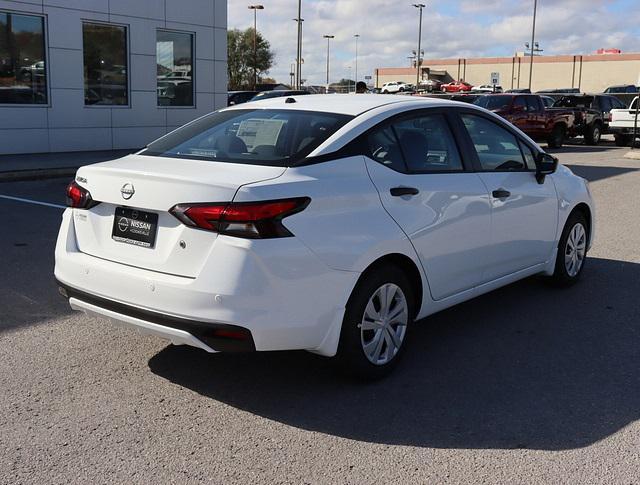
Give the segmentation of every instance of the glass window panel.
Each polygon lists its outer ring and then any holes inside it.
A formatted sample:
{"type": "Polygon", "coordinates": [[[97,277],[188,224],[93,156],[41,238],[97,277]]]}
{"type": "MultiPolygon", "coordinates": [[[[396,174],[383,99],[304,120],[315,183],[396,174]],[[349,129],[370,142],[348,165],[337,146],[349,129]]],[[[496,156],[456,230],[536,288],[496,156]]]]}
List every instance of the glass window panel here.
{"type": "Polygon", "coordinates": [[[85,105],[128,105],[128,73],[126,27],[102,24],[84,23],[83,29],[85,105]]]}
{"type": "Polygon", "coordinates": [[[193,106],[193,34],[165,31],[157,31],[157,93],[159,106],[193,106]]]}
{"type": "Polygon", "coordinates": [[[452,171],[462,171],[463,167],[456,144],[443,114],[425,114],[401,121],[394,124],[394,129],[397,134],[407,166],[410,172],[452,171]]]}
{"type": "Polygon", "coordinates": [[[367,138],[369,153],[370,158],[394,170],[402,172],[406,170],[401,150],[394,132],[390,125],[386,127],[374,130],[367,138]]]}
{"type": "Polygon", "coordinates": [[[462,117],[464,124],[471,138],[478,156],[478,158],[483,170],[488,171],[519,171],[526,170],[527,166],[519,146],[517,138],[511,133],[497,124],[482,117],[470,114],[463,114],[462,117]]]}
{"type": "Polygon", "coordinates": [[[346,115],[295,110],[261,109],[218,111],[199,119],[180,128],[150,144],[143,154],[148,155],[231,163],[290,167],[301,161],[352,118],[346,115]]]}
{"type": "Polygon", "coordinates": [[[0,104],[47,104],[47,87],[44,36],[44,18],[37,16],[16,14],[0,12],[0,104]]]}

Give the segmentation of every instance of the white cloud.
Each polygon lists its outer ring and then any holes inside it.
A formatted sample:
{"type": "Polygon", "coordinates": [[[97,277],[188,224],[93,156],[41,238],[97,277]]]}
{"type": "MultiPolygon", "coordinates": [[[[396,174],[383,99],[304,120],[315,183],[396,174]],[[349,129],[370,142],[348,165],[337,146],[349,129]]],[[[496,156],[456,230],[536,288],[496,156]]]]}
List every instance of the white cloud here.
{"type": "MultiPolygon", "coordinates": [[[[303,56],[305,60],[303,75],[312,85],[325,83],[326,57],[326,42],[321,35],[330,34],[337,36],[331,43],[331,81],[348,76],[348,66],[354,67],[355,47],[354,33],[360,34],[359,51],[359,77],[372,74],[376,67],[409,66],[408,56],[417,46],[418,14],[409,2],[392,2],[388,0],[303,0],[304,36],[303,56]]],[[[424,11],[423,46],[427,58],[470,57],[509,55],[524,48],[524,43],[530,41],[532,0],[495,0],[491,1],[463,0],[459,2],[440,3],[429,1],[424,11]]],[[[620,14],[613,0],[538,0],[537,40],[546,54],[589,53],[600,47],[618,47],[626,51],[640,50],[640,38],[635,24],[640,12],[640,2],[620,14]]],[[[258,29],[265,34],[276,54],[276,64],[269,74],[281,82],[288,82],[290,66],[296,55],[296,30],[297,0],[261,0],[266,10],[258,11],[258,29]]],[[[249,3],[233,0],[229,5],[229,27],[247,28],[253,24],[253,14],[247,7],[249,3]]]]}

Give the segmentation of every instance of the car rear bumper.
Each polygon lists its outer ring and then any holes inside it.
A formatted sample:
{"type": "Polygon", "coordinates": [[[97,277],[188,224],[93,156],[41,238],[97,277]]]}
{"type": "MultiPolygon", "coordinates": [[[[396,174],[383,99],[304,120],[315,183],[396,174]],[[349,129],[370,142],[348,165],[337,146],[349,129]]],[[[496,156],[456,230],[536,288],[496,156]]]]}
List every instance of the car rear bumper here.
{"type": "Polygon", "coordinates": [[[250,331],[239,326],[216,324],[185,319],[140,309],[135,307],[92,295],[64,284],[58,281],[59,290],[62,295],[67,298],[72,309],[80,311],[92,316],[105,317],[115,324],[123,324],[134,327],[143,332],[164,338],[177,345],[188,345],[200,348],[208,352],[246,352],[255,351],[255,345],[250,331]]]}
{"type": "MultiPolygon", "coordinates": [[[[625,126],[612,126],[610,123],[609,128],[609,133],[613,134],[626,135],[633,135],[634,131],[634,129],[632,125],[631,127],[625,126]]],[[[637,129],[637,133],[640,134],[640,121],[637,129]]]]}
{"type": "Polygon", "coordinates": [[[334,355],[337,348],[336,326],[341,325],[346,303],[360,273],[332,270],[295,237],[267,240],[247,240],[219,235],[201,272],[194,278],[165,274],[106,260],[80,252],[77,247],[72,212],[67,210],[64,215],[56,247],[55,277],[69,296],[71,307],[158,335],[174,342],[203,348],[208,351],[267,350],[309,350],[325,355],[334,355]],[[249,337],[242,342],[229,342],[229,338],[216,339],[216,330],[231,330],[248,333],[249,337]]]}

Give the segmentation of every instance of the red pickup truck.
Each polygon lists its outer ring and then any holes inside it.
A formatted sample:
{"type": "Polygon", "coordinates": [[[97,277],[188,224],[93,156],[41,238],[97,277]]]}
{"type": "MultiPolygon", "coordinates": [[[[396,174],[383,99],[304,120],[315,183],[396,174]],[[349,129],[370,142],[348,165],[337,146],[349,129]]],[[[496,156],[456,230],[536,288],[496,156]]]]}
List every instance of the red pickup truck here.
{"type": "Polygon", "coordinates": [[[568,133],[573,132],[575,121],[575,113],[570,110],[558,109],[547,110],[539,96],[534,94],[508,94],[493,94],[480,97],[473,103],[494,112],[509,121],[536,141],[546,141],[551,148],[558,148],[562,146],[568,133]]]}

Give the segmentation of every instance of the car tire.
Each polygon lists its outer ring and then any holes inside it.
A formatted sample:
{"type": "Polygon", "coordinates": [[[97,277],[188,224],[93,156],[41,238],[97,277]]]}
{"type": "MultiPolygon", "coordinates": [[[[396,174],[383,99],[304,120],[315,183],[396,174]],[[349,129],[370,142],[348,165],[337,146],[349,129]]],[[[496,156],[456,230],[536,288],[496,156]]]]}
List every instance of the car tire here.
{"type": "Polygon", "coordinates": [[[554,127],[550,136],[548,140],[548,146],[551,148],[561,148],[564,142],[566,135],[566,130],[565,126],[561,124],[554,125],[554,127]]]}
{"type": "Polygon", "coordinates": [[[382,91],[382,94],[388,94],[389,93],[388,90],[386,90],[386,89],[382,91]]]}
{"type": "Polygon", "coordinates": [[[405,348],[411,324],[415,315],[415,293],[405,273],[395,265],[385,265],[373,269],[363,274],[352,293],[346,307],[336,359],[343,372],[355,377],[368,380],[374,380],[386,376],[397,364],[405,348]],[[390,296],[391,301],[386,304],[390,296]]]}
{"type": "Polygon", "coordinates": [[[616,134],[614,137],[615,141],[615,145],[619,147],[625,147],[629,145],[630,141],[630,137],[627,135],[621,135],[616,134]]]}
{"type": "Polygon", "coordinates": [[[403,92],[406,90],[402,87],[400,87],[399,90],[399,92],[403,92]]]}
{"type": "Polygon", "coordinates": [[[589,235],[589,225],[584,215],[580,212],[573,212],[568,219],[563,230],[559,243],[554,272],[551,278],[552,283],[558,286],[566,287],[575,284],[579,279],[583,271],[587,256],[587,251],[589,235]]]}
{"type": "Polygon", "coordinates": [[[585,140],[588,145],[598,145],[601,139],[602,131],[602,127],[600,123],[595,123],[587,129],[585,136],[585,140]]]}

